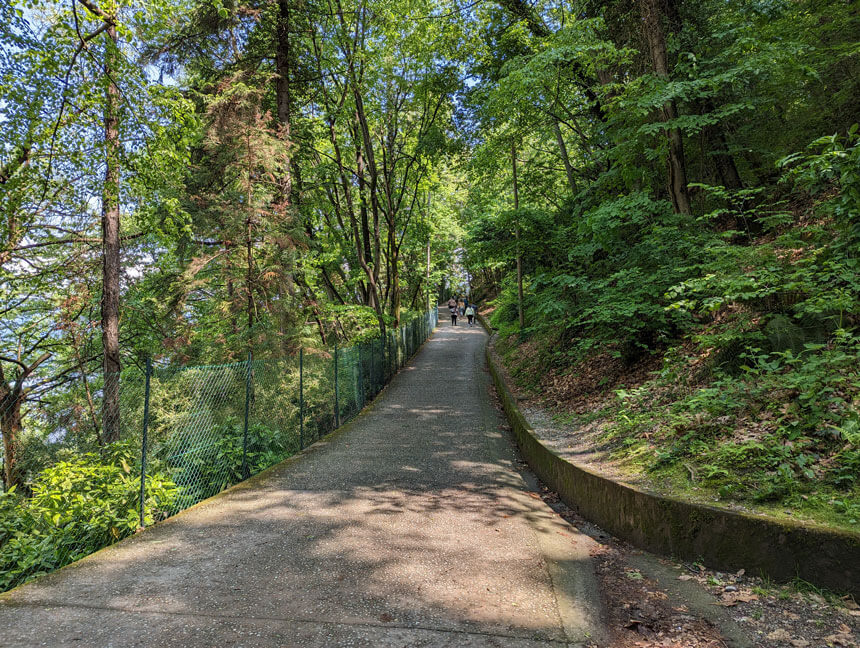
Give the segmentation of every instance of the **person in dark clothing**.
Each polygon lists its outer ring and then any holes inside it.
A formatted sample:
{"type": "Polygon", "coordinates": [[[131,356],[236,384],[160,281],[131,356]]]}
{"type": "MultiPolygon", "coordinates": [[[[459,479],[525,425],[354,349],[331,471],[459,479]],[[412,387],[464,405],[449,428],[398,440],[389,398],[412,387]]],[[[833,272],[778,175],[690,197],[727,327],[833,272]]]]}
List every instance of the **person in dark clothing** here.
{"type": "Polygon", "coordinates": [[[458,309],[456,305],[455,306],[449,309],[451,314],[451,317],[452,325],[455,326],[457,325],[458,309]]]}

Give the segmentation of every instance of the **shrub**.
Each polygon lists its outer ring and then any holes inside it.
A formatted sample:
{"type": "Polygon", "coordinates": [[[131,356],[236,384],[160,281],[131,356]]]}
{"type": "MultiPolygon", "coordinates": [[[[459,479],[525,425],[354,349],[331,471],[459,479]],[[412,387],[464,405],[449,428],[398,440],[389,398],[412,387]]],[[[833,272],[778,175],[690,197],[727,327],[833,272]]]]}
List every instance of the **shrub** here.
{"type": "MultiPolygon", "coordinates": [[[[102,453],[87,453],[42,470],[32,484],[32,497],[25,498],[13,489],[0,495],[0,590],[13,587],[38,574],[53,570],[78,559],[133,533],[139,524],[140,465],[135,462],[136,451],[129,443],[121,442],[104,449],[102,453]]],[[[153,523],[163,511],[170,509],[176,493],[175,484],[161,472],[147,473],[145,493],[146,523],[153,523]]]]}

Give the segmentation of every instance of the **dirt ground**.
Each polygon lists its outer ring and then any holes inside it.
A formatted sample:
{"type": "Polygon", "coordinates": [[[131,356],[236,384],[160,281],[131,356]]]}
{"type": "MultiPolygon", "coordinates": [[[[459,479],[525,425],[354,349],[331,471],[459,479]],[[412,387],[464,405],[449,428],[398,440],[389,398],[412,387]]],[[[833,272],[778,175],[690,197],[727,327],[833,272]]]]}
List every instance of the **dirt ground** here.
{"type": "Polygon", "coordinates": [[[611,648],[709,648],[747,645],[763,648],[860,648],[860,607],[852,598],[841,598],[791,586],[779,586],[745,574],[742,570],[734,574],[721,573],[702,566],[678,563],[664,558],[650,557],[676,574],[677,582],[698,588],[702,596],[711,598],[710,605],[726,613],[733,623],[727,623],[721,615],[699,612],[683,602],[684,596],[671,582],[653,580],[640,567],[644,553],[627,544],[600,532],[559,501],[557,494],[545,490],[542,496],[555,507],[562,506],[561,515],[573,525],[599,535],[601,546],[597,561],[607,621],[612,637],[611,648]]]}
{"type": "Polygon", "coordinates": [[[731,574],[716,571],[699,564],[688,564],[649,554],[613,537],[581,517],[562,502],[557,494],[541,485],[541,497],[564,519],[600,542],[595,556],[606,618],[611,640],[607,648],[860,648],[860,607],[854,599],[793,585],[779,585],[746,574],[744,570],[731,574]],[[650,572],[656,563],[661,577],[656,579],[650,572]]]}

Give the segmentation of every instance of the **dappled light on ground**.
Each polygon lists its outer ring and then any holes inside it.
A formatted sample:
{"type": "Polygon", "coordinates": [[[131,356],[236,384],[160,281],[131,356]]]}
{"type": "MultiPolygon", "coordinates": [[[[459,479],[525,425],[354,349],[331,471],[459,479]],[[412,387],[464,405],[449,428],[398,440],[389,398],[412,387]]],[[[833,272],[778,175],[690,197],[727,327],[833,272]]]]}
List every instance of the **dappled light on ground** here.
{"type": "MultiPolygon", "coordinates": [[[[162,645],[180,625],[204,627],[209,641],[254,637],[265,620],[263,645],[279,636],[291,636],[288,645],[449,645],[543,646],[566,643],[570,630],[562,621],[540,534],[561,537],[573,548],[572,529],[529,493],[514,465],[514,448],[498,431],[502,421],[488,398],[488,379],[483,369],[484,333],[477,328],[443,326],[370,408],[344,431],[310,449],[306,454],[77,565],[16,591],[0,609],[0,621],[22,630],[23,645],[33,645],[50,636],[75,634],[88,646],[109,635],[118,641],[146,628],[149,645],[162,645]],[[220,624],[229,618],[229,634],[220,624]],[[94,614],[105,621],[93,625],[94,614]]],[[[561,568],[591,573],[588,553],[558,551],[554,561],[572,563],[561,568]]]]}

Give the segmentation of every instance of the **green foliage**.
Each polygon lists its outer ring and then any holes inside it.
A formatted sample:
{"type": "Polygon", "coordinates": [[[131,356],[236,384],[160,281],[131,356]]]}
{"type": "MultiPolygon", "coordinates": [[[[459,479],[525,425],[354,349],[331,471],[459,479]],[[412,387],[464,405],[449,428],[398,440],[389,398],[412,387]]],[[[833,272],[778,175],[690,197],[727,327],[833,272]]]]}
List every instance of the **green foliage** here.
{"type": "Polygon", "coordinates": [[[848,129],[848,135],[844,137],[835,134],[819,138],[812,142],[804,153],[794,153],[781,159],[778,164],[785,170],[784,179],[814,195],[822,194],[834,187],[838,192],[824,201],[825,208],[842,221],[853,221],[860,212],[860,136],[857,122],[848,129]]]}
{"type": "Polygon", "coordinates": [[[616,454],[658,475],[685,475],[681,482],[712,490],[723,500],[771,502],[851,527],[860,519],[860,483],[856,482],[860,439],[855,403],[860,394],[860,374],[857,369],[860,356],[860,339],[840,329],[829,344],[806,344],[799,355],[789,350],[768,353],[757,350],[745,353],[740,373],[733,375],[722,373],[705,386],[686,388],[678,386],[678,375],[684,371],[682,358],[669,359],[660,376],[634,390],[620,390],[604,436],[620,447],[616,454]]]}
{"type": "MultiPolygon", "coordinates": [[[[532,16],[516,13],[517,39],[497,34],[497,15],[487,16],[487,44],[480,83],[469,93],[484,130],[475,156],[468,245],[474,273],[496,283],[493,322],[500,330],[502,349],[517,381],[537,391],[555,387],[555,375],[590,374],[611,355],[621,359],[638,381],[594,415],[616,459],[689,493],[764,506],[778,506],[851,528],[860,517],[857,433],[860,295],[857,249],[860,238],[860,142],[856,122],[860,60],[853,34],[860,24],[839,2],[764,3],[741,1],[726,3],[676,3],[674,14],[661,16],[668,54],[664,73],[654,69],[650,53],[633,49],[645,41],[639,5],[616,3],[569,14],[538,3],[532,16]],[[683,215],[668,190],[672,130],[682,144],[692,213],[683,215]],[[517,240],[513,237],[511,149],[518,160],[519,202],[531,213],[543,213],[542,232],[517,240]],[[522,254],[526,331],[519,331],[514,266],[516,253],[522,254]],[[662,354],[664,367],[654,378],[642,379],[641,369],[662,354]]],[[[557,395],[592,403],[615,377],[595,377],[593,392],[557,395]]]]}
{"type": "Polygon", "coordinates": [[[175,466],[170,471],[176,483],[177,489],[176,502],[186,505],[197,502],[216,494],[246,478],[250,474],[254,474],[286,458],[298,450],[297,438],[292,434],[286,434],[279,428],[256,422],[248,427],[247,464],[243,464],[244,428],[239,425],[216,431],[213,442],[206,441],[189,447],[184,446],[182,456],[167,456],[163,461],[169,466],[175,466]]]}
{"type": "MultiPolygon", "coordinates": [[[[0,590],[12,587],[35,575],[53,570],[132,534],[139,525],[139,502],[140,480],[139,450],[126,443],[118,443],[104,449],[101,454],[87,453],[57,463],[41,472],[31,486],[32,496],[26,499],[14,491],[0,493],[0,590]]],[[[172,507],[177,494],[177,487],[164,472],[156,470],[147,472],[145,492],[146,523],[151,524],[172,507]]]]}

